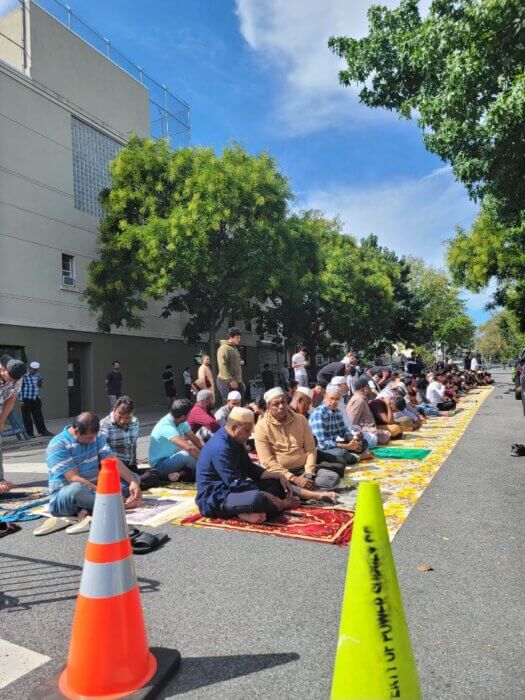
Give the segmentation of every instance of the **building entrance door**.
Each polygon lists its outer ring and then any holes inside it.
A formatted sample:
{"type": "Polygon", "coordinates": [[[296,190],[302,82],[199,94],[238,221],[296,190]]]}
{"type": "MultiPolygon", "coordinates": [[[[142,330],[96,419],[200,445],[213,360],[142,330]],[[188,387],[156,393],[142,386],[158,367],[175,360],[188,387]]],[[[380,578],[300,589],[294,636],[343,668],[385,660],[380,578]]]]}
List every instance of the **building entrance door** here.
{"type": "Polygon", "coordinates": [[[83,411],[93,410],[93,396],[92,347],[91,343],[75,342],[70,341],[67,345],[67,368],[68,398],[69,416],[76,416],[83,411]]]}
{"type": "Polygon", "coordinates": [[[77,416],[81,411],[82,399],[81,384],[80,359],[68,359],[68,394],[69,416],[77,416]]]}

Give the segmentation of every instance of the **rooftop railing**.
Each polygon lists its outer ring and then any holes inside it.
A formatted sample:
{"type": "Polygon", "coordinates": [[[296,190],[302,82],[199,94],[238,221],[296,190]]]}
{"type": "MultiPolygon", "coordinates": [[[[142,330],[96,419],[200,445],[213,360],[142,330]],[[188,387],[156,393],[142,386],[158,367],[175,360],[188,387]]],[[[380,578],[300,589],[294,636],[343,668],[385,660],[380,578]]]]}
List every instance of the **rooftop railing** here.
{"type": "MultiPolygon", "coordinates": [[[[113,45],[109,39],[100,34],[75,13],[70,6],[64,4],[58,0],[39,0],[34,3],[73,33],[146,88],[150,105],[150,115],[151,135],[155,138],[165,138],[173,148],[191,145],[190,108],[185,101],[175,95],[164,85],[155,80],[139,66],[113,45]]],[[[19,10],[21,14],[20,29],[21,36],[17,37],[10,33],[7,27],[0,28],[0,40],[7,50],[20,55],[17,67],[23,70],[29,65],[27,53],[24,6],[30,10],[31,3],[27,0],[7,0],[2,6],[2,16],[6,16],[8,12],[19,10]]]]}

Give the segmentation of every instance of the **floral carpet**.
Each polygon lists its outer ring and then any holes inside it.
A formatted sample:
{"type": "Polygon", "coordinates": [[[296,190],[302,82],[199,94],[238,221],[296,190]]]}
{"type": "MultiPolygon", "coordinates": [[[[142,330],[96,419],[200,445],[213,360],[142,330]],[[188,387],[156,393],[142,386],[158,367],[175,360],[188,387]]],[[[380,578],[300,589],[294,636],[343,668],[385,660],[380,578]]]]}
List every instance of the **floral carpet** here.
{"type": "MultiPolygon", "coordinates": [[[[393,444],[405,447],[431,450],[424,460],[377,459],[348,468],[345,477],[341,482],[341,487],[351,490],[361,481],[374,481],[379,483],[384,503],[384,509],[390,538],[393,538],[435,475],[444,463],[463,434],[477,411],[492,391],[492,387],[481,387],[472,391],[460,401],[458,413],[451,417],[429,418],[419,431],[406,434],[402,440],[393,444]]],[[[342,506],[347,507],[348,499],[342,506]]]]}

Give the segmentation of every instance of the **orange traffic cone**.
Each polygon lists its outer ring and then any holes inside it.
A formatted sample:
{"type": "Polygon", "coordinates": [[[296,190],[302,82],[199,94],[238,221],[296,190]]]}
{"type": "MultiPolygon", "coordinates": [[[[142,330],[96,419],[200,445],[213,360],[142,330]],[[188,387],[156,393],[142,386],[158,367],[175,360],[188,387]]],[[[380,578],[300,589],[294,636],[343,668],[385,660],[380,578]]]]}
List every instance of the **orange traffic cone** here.
{"type": "Polygon", "coordinates": [[[85,559],[73,623],[67,666],[54,681],[54,693],[50,694],[50,683],[45,684],[48,689],[40,688],[33,697],[81,699],[92,698],[150,697],[159,687],[180,665],[180,654],[177,650],[149,649],[148,645],[139,592],[125,516],[116,459],[109,458],[102,461],[85,559]]]}

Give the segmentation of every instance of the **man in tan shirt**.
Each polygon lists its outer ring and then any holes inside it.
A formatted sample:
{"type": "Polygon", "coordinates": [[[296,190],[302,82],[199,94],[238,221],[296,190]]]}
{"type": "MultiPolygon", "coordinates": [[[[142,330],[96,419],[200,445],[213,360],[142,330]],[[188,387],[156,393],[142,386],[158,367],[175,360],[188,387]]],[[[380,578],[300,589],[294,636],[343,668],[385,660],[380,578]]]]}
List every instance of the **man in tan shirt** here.
{"type": "Polygon", "coordinates": [[[265,469],[283,473],[292,484],[302,489],[310,489],[314,487],[327,492],[336,487],[340,479],[336,471],[317,466],[317,451],[314,438],[308,422],[305,417],[292,411],[287,404],[285,392],[277,387],[268,391],[264,396],[267,406],[266,414],[255,425],[255,445],[261,464],[265,469]]]}

